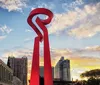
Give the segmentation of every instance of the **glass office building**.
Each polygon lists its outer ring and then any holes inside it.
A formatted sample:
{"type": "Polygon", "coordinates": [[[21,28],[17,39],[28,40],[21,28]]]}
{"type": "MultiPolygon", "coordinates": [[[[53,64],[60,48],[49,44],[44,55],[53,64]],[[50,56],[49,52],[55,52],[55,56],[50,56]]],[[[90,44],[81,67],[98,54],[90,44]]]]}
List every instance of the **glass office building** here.
{"type": "Polygon", "coordinates": [[[64,61],[64,57],[61,57],[59,61],[57,63],[54,69],[54,78],[57,79],[66,81],[70,81],[70,60],[66,59],[64,61]]]}

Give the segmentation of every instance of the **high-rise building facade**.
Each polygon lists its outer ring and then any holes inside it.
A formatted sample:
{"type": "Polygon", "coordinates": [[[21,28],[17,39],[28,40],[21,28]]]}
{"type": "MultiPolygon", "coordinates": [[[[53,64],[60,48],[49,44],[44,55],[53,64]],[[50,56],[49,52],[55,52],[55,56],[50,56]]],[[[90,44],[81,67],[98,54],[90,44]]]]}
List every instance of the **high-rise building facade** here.
{"type": "Polygon", "coordinates": [[[65,61],[63,56],[62,58],[61,56],[61,58],[57,63],[54,69],[54,78],[66,81],[70,81],[70,60],[66,59],[65,61]]]}
{"type": "MultiPolygon", "coordinates": [[[[44,66],[40,66],[40,76],[43,77],[44,77],[44,66]]],[[[52,76],[54,79],[54,67],[52,67],[52,76]]]]}
{"type": "Polygon", "coordinates": [[[13,77],[13,72],[11,68],[9,68],[0,58],[0,85],[12,85],[13,77]]]}
{"type": "Polygon", "coordinates": [[[13,75],[17,77],[22,81],[23,85],[27,85],[27,58],[22,57],[22,58],[8,57],[8,61],[7,64],[13,71],[13,75]]]}

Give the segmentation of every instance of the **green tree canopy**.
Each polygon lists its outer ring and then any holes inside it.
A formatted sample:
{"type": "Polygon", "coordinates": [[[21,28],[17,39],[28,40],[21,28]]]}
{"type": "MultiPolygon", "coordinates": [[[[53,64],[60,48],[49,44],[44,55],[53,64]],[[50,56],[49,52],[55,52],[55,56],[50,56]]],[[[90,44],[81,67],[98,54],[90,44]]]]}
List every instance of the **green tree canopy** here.
{"type": "Polygon", "coordinates": [[[87,71],[83,73],[80,75],[83,79],[85,77],[89,78],[93,77],[94,78],[100,78],[100,69],[95,69],[93,70],[87,71]]]}

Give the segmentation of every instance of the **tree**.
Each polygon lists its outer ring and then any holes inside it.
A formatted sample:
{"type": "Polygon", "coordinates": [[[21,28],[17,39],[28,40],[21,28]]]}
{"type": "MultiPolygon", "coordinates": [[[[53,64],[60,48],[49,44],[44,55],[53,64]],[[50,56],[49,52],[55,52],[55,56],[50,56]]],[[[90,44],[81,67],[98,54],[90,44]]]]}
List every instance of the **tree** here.
{"type": "Polygon", "coordinates": [[[100,69],[95,69],[93,70],[87,71],[83,73],[80,75],[82,78],[87,77],[88,78],[92,78],[99,79],[100,77],[100,69]]]}

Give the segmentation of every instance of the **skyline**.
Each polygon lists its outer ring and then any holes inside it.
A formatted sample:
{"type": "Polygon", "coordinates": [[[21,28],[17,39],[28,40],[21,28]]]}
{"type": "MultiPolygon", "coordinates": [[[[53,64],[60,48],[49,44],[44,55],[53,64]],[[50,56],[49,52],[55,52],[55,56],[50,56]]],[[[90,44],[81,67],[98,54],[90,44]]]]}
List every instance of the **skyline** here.
{"type": "MultiPolygon", "coordinates": [[[[99,68],[100,64],[100,0],[62,0],[64,1],[58,0],[11,0],[0,0],[0,59],[2,59],[5,63],[7,60],[8,55],[12,55],[16,57],[20,57],[27,56],[29,61],[28,60],[29,65],[28,68],[32,67],[31,66],[31,62],[34,40],[36,36],[35,32],[32,29],[28,24],[27,22],[27,18],[31,10],[32,10],[38,7],[44,7],[49,9],[54,13],[54,17],[50,25],[47,26],[49,32],[49,36],[50,46],[51,51],[52,65],[54,66],[61,56],[63,56],[67,59],[71,59],[71,76],[75,79],[79,78],[79,74],[87,70],[93,69],[95,68],[99,68]]],[[[40,47],[41,47],[40,54],[41,57],[40,62],[41,60],[41,65],[43,65],[43,57],[42,47],[43,47],[42,43],[40,47]]],[[[42,19],[44,16],[39,15],[42,19]]],[[[33,21],[34,23],[34,18],[33,21]]],[[[30,68],[29,71],[30,73],[30,68]]]]}

